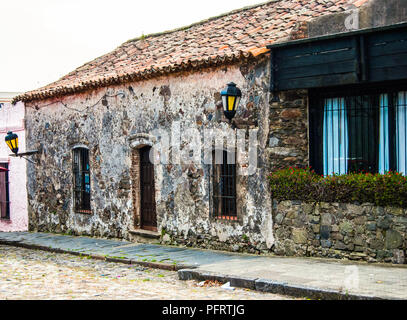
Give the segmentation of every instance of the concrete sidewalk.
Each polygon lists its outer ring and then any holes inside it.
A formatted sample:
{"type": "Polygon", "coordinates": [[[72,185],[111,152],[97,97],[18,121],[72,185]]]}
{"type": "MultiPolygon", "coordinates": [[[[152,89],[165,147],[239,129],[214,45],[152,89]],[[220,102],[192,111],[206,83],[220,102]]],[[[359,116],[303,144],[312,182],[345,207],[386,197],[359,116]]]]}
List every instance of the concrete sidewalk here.
{"type": "Polygon", "coordinates": [[[229,253],[214,251],[148,244],[142,244],[125,241],[61,235],[46,233],[19,232],[7,233],[0,232],[0,244],[19,246],[28,248],[90,256],[90,257],[110,261],[135,264],[178,271],[179,279],[184,280],[192,279],[201,280],[217,280],[223,282],[230,282],[231,286],[247,288],[262,291],[282,294],[320,299],[407,299],[407,266],[358,263],[340,260],[309,258],[271,257],[229,253]]]}

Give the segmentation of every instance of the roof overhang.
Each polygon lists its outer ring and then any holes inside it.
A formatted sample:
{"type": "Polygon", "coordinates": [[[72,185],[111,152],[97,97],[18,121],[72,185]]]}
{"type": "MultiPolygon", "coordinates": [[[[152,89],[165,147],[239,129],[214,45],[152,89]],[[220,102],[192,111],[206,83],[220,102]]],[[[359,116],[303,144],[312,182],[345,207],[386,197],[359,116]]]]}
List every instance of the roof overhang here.
{"type": "Polygon", "coordinates": [[[270,50],[271,68],[270,90],[273,92],[294,89],[314,88],[352,84],[376,82],[407,79],[407,22],[389,26],[359,30],[351,32],[341,33],[281,43],[267,46],[270,50]]]}

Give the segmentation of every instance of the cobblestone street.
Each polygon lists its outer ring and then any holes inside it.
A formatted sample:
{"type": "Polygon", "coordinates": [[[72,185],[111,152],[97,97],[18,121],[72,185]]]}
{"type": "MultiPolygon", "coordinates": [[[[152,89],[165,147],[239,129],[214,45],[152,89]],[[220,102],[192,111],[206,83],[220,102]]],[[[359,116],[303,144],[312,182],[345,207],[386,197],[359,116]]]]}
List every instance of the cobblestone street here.
{"type": "Polygon", "coordinates": [[[243,289],[228,290],[218,286],[206,287],[199,286],[197,281],[179,281],[176,272],[170,271],[146,268],[142,266],[108,262],[65,254],[57,254],[48,252],[0,245],[0,299],[65,299],[122,299],[227,299],[287,299],[287,297],[273,294],[264,294],[259,292],[243,289]]]}

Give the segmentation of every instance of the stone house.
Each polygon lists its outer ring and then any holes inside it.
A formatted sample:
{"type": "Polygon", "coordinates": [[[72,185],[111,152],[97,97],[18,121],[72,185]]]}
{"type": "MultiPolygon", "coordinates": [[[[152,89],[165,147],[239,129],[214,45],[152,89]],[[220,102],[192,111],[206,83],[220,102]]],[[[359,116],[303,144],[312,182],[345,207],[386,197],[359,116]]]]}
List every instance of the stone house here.
{"type": "Polygon", "coordinates": [[[2,142],[0,145],[0,231],[6,232],[13,231],[26,231],[28,227],[27,198],[26,179],[27,179],[26,168],[26,160],[10,156],[11,152],[4,141],[8,131],[12,131],[18,134],[21,146],[25,146],[25,136],[24,115],[25,111],[24,104],[20,102],[14,105],[11,102],[14,96],[20,94],[13,92],[0,92],[0,139],[2,142]]]}
{"type": "MultiPolygon", "coordinates": [[[[360,41],[371,34],[380,35],[384,32],[397,40],[397,52],[405,53],[405,41],[406,0],[381,1],[373,0],[344,0],[334,1],[312,0],[289,1],[282,0],[268,2],[228,13],[180,29],[130,40],[111,52],[85,64],[52,84],[18,96],[15,100],[26,104],[27,148],[40,150],[36,165],[28,164],[28,202],[30,230],[45,231],[124,238],[159,237],[161,241],[210,248],[240,251],[335,256],[332,246],[322,247],[325,223],[318,222],[318,229],[313,232],[307,215],[318,216],[315,205],[308,210],[305,203],[272,203],[266,177],[273,170],[289,166],[314,166],[321,172],[345,172],[343,144],[353,150],[351,138],[340,134],[348,123],[328,120],[339,119],[344,112],[344,96],[363,99],[348,93],[350,86],[357,91],[363,83],[368,91],[371,80],[383,84],[382,79],[372,80],[373,72],[364,72],[366,56],[360,54],[360,41]],[[223,148],[224,158],[231,153],[236,163],[220,164],[203,150],[198,148],[198,161],[162,161],[152,164],[148,157],[151,146],[163,141],[166,131],[172,142],[169,152],[172,158],[179,151],[185,155],[197,156],[190,140],[204,135],[206,129],[215,129],[225,135],[226,140],[233,140],[239,130],[244,144],[249,145],[251,133],[256,133],[255,168],[248,173],[250,152],[241,157],[223,148]],[[232,125],[223,116],[221,90],[230,82],[236,83],[243,93],[232,125]],[[318,68],[301,62],[327,52],[334,58],[320,61],[318,68]],[[321,137],[321,123],[325,123],[330,135],[330,144],[324,145],[321,137]],[[321,104],[326,107],[325,122],[317,117],[325,113],[315,111],[321,104]],[[300,56],[297,66],[292,58],[300,56]]],[[[378,163],[373,168],[369,161],[372,151],[367,150],[351,165],[365,165],[379,171],[378,163]]],[[[401,56],[396,56],[392,68],[406,71],[401,56]]],[[[397,70],[397,77],[386,81],[397,80],[402,96],[404,76],[397,70]]],[[[389,164],[390,151],[383,148],[381,157],[389,164]]],[[[382,110],[386,110],[385,91],[380,97],[382,110]]],[[[393,74],[385,65],[380,72],[386,75],[393,74]]],[[[377,153],[379,148],[372,141],[372,150],[377,153]]],[[[394,147],[401,158],[403,153],[400,147],[394,147]]],[[[347,247],[345,256],[355,251],[347,247]]]]}

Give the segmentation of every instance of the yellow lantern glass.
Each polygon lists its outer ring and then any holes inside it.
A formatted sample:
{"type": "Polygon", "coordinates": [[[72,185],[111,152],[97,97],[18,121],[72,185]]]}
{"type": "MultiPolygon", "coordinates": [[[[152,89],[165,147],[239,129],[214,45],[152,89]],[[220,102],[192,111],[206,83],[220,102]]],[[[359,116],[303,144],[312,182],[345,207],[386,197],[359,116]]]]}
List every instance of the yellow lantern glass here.
{"type": "Polygon", "coordinates": [[[236,97],[234,96],[228,96],[228,109],[229,111],[233,111],[234,110],[234,106],[236,97]]]}

